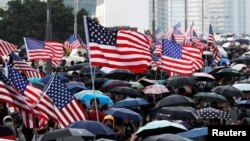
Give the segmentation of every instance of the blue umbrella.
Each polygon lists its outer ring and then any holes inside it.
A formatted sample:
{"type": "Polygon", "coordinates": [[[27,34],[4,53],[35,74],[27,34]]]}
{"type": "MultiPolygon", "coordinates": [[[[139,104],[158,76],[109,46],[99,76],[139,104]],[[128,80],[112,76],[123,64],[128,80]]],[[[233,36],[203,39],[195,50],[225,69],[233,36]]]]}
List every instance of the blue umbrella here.
{"type": "Polygon", "coordinates": [[[114,103],[113,107],[120,108],[125,107],[129,107],[140,106],[149,104],[147,101],[141,98],[126,98],[126,99],[119,101],[115,103],[114,103]]]}
{"type": "Polygon", "coordinates": [[[124,108],[112,108],[106,111],[104,111],[105,114],[114,116],[115,117],[121,118],[126,120],[135,121],[141,121],[141,116],[137,113],[131,110],[124,108]]]}
{"type": "Polygon", "coordinates": [[[83,91],[76,93],[74,96],[81,101],[83,101],[90,102],[96,95],[96,98],[98,98],[100,102],[100,104],[104,104],[113,105],[113,103],[111,99],[107,96],[102,93],[102,92],[95,90],[96,91],[90,90],[83,90],[83,91]],[[94,93],[95,91],[95,95],[94,93]]]}
{"type": "MultiPolygon", "coordinates": [[[[40,82],[46,84],[48,83],[51,78],[53,74],[49,74],[49,75],[44,76],[46,77],[41,78],[40,82]]],[[[69,79],[63,75],[62,74],[58,74],[59,77],[62,81],[63,82],[65,83],[69,81],[69,79]]]]}
{"type": "Polygon", "coordinates": [[[72,128],[85,129],[96,135],[102,135],[111,136],[116,134],[111,128],[101,122],[88,120],[84,120],[86,121],[78,121],[74,122],[67,126],[67,128],[72,128]]]}
{"type": "Polygon", "coordinates": [[[88,90],[88,88],[83,84],[85,83],[79,82],[68,82],[70,83],[66,83],[66,85],[71,93],[73,93],[73,94],[78,92],[82,90],[88,90]]]}
{"type": "Polygon", "coordinates": [[[187,138],[191,139],[194,138],[200,137],[208,135],[208,128],[206,127],[202,127],[204,128],[195,128],[191,130],[179,133],[177,135],[187,138]]]}
{"type": "Polygon", "coordinates": [[[237,106],[242,107],[246,107],[244,108],[250,107],[250,100],[244,100],[240,101],[238,104],[237,102],[237,106]]]}

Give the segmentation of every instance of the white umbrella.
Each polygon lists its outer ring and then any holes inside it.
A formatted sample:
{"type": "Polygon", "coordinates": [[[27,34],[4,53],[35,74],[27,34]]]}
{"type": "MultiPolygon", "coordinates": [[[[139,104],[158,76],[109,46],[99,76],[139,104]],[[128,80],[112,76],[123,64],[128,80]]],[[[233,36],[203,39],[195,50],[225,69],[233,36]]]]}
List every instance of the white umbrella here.
{"type": "Polygon", "coordinates": [[[67,56],[69,57],[64,57],[61,59],[66,60],[66,66],[71,66],[71,61],[74,61],[76,63],[80,62],[84,62],[85,60],[85,58],[78,56],[67,56]]]}
{"type": "Polygon", "coordinates": [[[244,64],[237,64],[231,67],[231,68],[236,70],[239,71],[244,67],[246,67],[246,65],[244,64]]]}
{"type": "Polygon", "coordinates": [[[230,46],[230,42],[227,42],[223,44],[222,47],[227,48],[230,46]]]}
{"type": "Polygon", "coordinates": [[[250,84],[234,84],[233,87],[234,87],[241,90],[242,91],[250,91],[250,84]]]}
{"type": "Polygon", "coordinates": [[[209,51],[205,51],[204,50],[203,55],[208,55],[212,56],[212,52],[209,51]]]}
{"type": "Polygon", "coordinates": [[[220,46],[218,46],[218,49],[220,53],[222,56],[223,57],[227,58],[228,56],[226,51],[220,46]]]}

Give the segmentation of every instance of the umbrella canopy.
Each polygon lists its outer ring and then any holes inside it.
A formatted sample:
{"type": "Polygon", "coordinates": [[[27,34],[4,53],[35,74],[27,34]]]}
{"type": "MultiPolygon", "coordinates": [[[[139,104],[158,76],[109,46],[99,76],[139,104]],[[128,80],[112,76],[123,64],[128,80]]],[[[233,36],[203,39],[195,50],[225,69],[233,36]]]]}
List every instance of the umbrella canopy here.
{"type": "Polygon", "coordinates": [[[100,102],[100,104],[105,104],[112,105],[113,103],[111,99],[107,96],[105,95],[101,92],[97,90],[93,91],[94,90],[83,90],[83,91],[76,93],[74,96],[81,101],[83,101],[90,102],[96,95],[96,98],[98,98],[100,102]]]}
{"type": "Polygon", "coordinates": [[[116,69],[118,70],[114,70],[107,74],[106,77],[110,78],[111,79],[115,79],[124,80],[131,79],[135,78],[135,74],[128,70],[122,69],[116,69]]]}
{"type": "Polygon", "coordinates": [[[248,108],[250,107],[250,100],[242,100],[244,101],[239,101],[241,102],[237,103],[237,106],[241,107],[248,108]]]}
{"type": "Polygon", "coordinates": [[[218,47],[218,49],[222,57],[228,57],[227,53],[222,47],[218,47]]]}
{"type": "Polygon", "coordinates": [[[130,87],[131,85],[129,82],[120,80],[109,80],[105,82],[102,86],[102,90],[106,90],[111,89],[115,87],[130,87]]]}
{"type": "MultiPolygon", "coordinates": [[[[90,77],[91,73],[91,69],[90,65],[86,65],[82,67],[79,72],[80,74],[89,75],[90,77]]],[[[99,75],[104,75],[104,74],[101,70],[100,72],[100,68],[98,67],[92,66],[93,75],[96,75],[94,76],[99,75]]]]}
{"type": "Polygon", "coordinates": [[[205,99],[210,102],[216,101],[221,102],[227,102],[227,100],[223,95],[215,94],[217,93],[207,92],[199,92],[201,93],[196,93],[198,94],[194,95],[194,98],[198,99],[199,98],[205,99]]]}
{"type": "Polygon", "coordinates": [[[190,139],[200,137],[209,135],[208,134],[208,128],[207,127],[204,127],[200,128],[195,128],[191,130],[186,131],[181,133],[176,134],[179,135],[183,137],[188,138],[190,139]]]}
{"type": "Polygon", "coordinates": [[[140,90],[144,89],[144,87],[141,83],[137,82],[128,82],[132,85],[129,87],[136,89],[136,90],[140,90]]]}
{"type": "Polygon", "coordinates": [[[169,93],[168,87],[167,89],[164,85],[154,84],[156,85],[152,85],[148,86],[143,90],[144,94],[156,94],[154,95],[165,93],[169,93]]]}
{"type": "Polygon", "coordinates": [[[156,108],[166,107],[177,106],[194,106],[195,104],[195,102],[190,98],[185,96],[179,95],[171,95],[169,96],[168,96],[162,99],[156,104],[156,108]]]}
{"type": "Polygon", "coordinates": [[[113,107],[118,108],[129,107],[140,106],[149,104],[147,101],[141,98],[126,98],[126,99],[119,101],[115,103],[114,103],[113,107]]]}
{"type": "Polygon", "coordinates": [[[244,56],[241,56],[233,60],[234,63],[241,64],[250,65],[250,56],[248,55],[244,56]]]}
{"type": "Polygon", "coordinates": [[[146,87],[147,86],[151,85],[158,84],[157,81],[148,79],[146,78],[142,78],[139,80],[137,81],[142,84],[142,85],[146,87]]]}
{"type": "Polygon", "coordinates": [[[235,84],[232,86],[242,91],[250,91],[250,84],[235,84]]]}
{"type": "Polygon", "coordinates": [[[220,94],[226,97],[242,97],[242,91],[234,87],[229,85],[224,85],[226,86],[218,86],[212,89],[212,91],[218,94],[220,94]]]}
{"type": "Polygon", "coordinates": [[[42,89],[45,87],[45,84],[40,82],[41,78],[29,78],[28,81],[32,83],[30,84],[32,84],[42,89]]]}
{"type": "Polygon", "coordinates": [[[191,107],[185,107],[177,106],[175,107],[163,107],[157,110],[157,117],[164,119],[181,120],[198,120],[198,116],[195,109],[191,107]]]}
{"type": "Polygon", "coordinates": [[[182,125],[177,123],[175,123],[165,120],[160,120],[158,121],[153,121],[148,123],[144,126],[139,128],[137,132],[135,133],[139,136],[144,136],[157,135],[165,133],[174,133],[174,134],[188,130],[182,125]]]}
{"type": "MultiPolygon", "coordinates": [[[[44,84],[47,84],[53,75],[54,74],[50,74],[48,75],[47,75],[44,77],[40,79],[40,82],[44,84]]],[[[69,79],[62,74],[59,73],[58,75],[62,82],[66,83],[69,82],[69,79]]]]}
{"type": "Polygon", "coordinates": [[[214,76],[213,76],[210,74],[198,72],[197,73],[193,73],[193,77],[194,75],[196,77],[198,81],[214,81],[215,80],[214,76]]]}
{"type": "Polygon", "coordinates": [[[124,108],[112,108],[106,111],[104,111],[105,114],[114,116],[115,117],[121,118],[126,120],[133,121],[139,121],[140,123],[141,119],[141,116],[137,113],[131,110],[124,108]]]}
{"type": "Polygon", "coordinates": [[[53,140],[58,141],[64,140],[62,141],[70,141],[74,140],[81,141],[89,140],[90,141],[94,141],[95,137],[95,135],[88,131],[84,129],[61,129],[53,131],[49,132],[45,133],[47,134],[42,135],[42,138],[41,136],[40,141],[49,141],[53,140]]]}
{"type": "Polygon", "coordinates": [[[111,88],[110,92],[115,94],[127,96],[134,97],[141,97],[141,93],[139,91],[132,88],[126,87],[117,87],[112,89],[111,88]]]}
{"type": "Polygon", "coordinates": [[[189,85],[193,85],[197,82],[196,81],[193,77],[183,76],[178,76],[174,78],[172,78],[167,80],[167,87],[181,87],[189,85]]]}
{"type": "MultiPolygon", "coordinates": [[[[106,78],[96,78],[95,77],[94,82],[95,89],[100,89],[105,82],[109,80],[106,78]]],[[[92,88],[93,84],[92,86],[92,80],[90,79],[86,81],[85,84],[87,86],[91,88],[92,88]]]]}
{"type": "Polygon", "coordinates": [[[237,64],[231,67],[231,68],[236,70],[239,71],[244,67],[246,67],[246,65],[244,64],[237,64]]]}
{"type": "Polygon", "coordinates": [[[212,75],[213,75],[213,76],[217,74],[217,72],[225,68],[229,68],[224,66],[220,66],[218,67],[217,67],[213,69],[208,73],[212,75]]]}
{"type": "Polygon", "coordinates": [[[222,77],[232,76],[236,77],[237,76],[241,76],[241,75],[238,71],[231,68],[225,68],[217,72],[217,75],[224,76],[222,77]]]}
{"type": "Polygon", "coordinates": [[[100,135],[109,136],[115,135],[115,132],[109,127],[103,123],[101,122],[89,120],[84,120],[86,121],[78,121],[74,122],[67,126],[67,128],[72,129],[72,128],[85,129],[96,135],[100,135]]]}
{"type": "Polygon", "coordinates": [[[68,66],[68,71],[72,71],[81,70],[82,67],[90,64],[88,63],[78,63],[80,64],[75,64],[69,67],[68,66]]]}
{"type": "Polygon", "coordinates": [[[207,107],[209,108],[205,108],[198,110],[197,111],[198,116],[203,119],[221,119],[230,120],[231,118],[229,113],[228,115],[228,113],[221,110],[215,109],[216,108],[207,107]]]}
{"type": "Polygon", "coordinates": [[[178,135],[172,134],[160,134],[162,135],[158,135],[150,136],[142,140],[143,141],[192,141],[192,140],[182,137],[178,135]]]}
{"type": "Polygon", "coordinates": [[[85,83],[79,82],[75,82],[77,81],[73,82],[66,83],[66,85],[70,92],[73,93],[73,94],[83,90],[88,90],[88,88],[83,84],[85,83]]]}

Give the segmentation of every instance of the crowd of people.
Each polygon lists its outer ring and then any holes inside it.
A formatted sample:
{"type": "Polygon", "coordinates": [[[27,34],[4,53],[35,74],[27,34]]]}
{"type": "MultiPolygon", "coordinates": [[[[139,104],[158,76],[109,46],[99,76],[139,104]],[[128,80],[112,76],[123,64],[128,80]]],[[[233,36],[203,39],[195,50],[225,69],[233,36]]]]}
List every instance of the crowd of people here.
{"type": "MultiPolygon", "coordinates": [[[[136,132],[141,127],[154,120],[167,120],[184,125],[188,129],[202,127],[206,127],[209,125],[246,125],[250,124],[250,118],[248,106],[238,106],[239,101],[250,100],[250,91],[243,91],[242,97],[228,97],[224,95],[227,101],[208,101],[204,98],[195,98],[194,95],[200,92],[210,92],[217,86],[223,86],[236,84],[240,82],[250,85],[249,81],[250,68],[247,66],[241,68],[238,72],[240,76],[211,74],[216,78],[212,81],[199,81],[196,77],[192,76],[187,78],[195,79],[195,83],[189,85],[177,87],[168,87],[169,91],[168,93],[152,94],[143,94],[143,88],[134,88],[140,92],[143,99],[145,99],[149,104],[141,106],[129,107],[132,111],[138,112],[141,116],[141,121],[124,120],[124,119],[111,115],[105,114],[105,111],[112,107],[112,105],[102,104],[98,98],[92,99],[89,103],[86,101],[80,101],[85,109],[87,115],[86,119],[102,122],[112,129],[117,135],[113,137],[107,137],[116,140],[139,140],[144,138],[137,135],[136,132]],[[230,119],[226,120],[222,118],[204,119],[200,118],[197,120],[181,119],[162,117],[156,114],[157,108],[157,104],[164,98],[171,95],[180,95],[188,97],[194,100],[196,104],[192,107],[197,110],[210,107],[223,111],[230,115],[230,119]]],[[[22,119],[18,112],[12,112],[11,114],[7,104],[2,102],[0,105],[0,138],[4,136],[7,139],[14,139],[22,141],[29,141],[47,132],[58,129],[57,124],[51,121],[43,129],[29,129],[24,126],[22,119]]],[[[87,88],[92,89],[90,81],[91,79],[89,72],[79,72],[79,70],[71,70],[70,67],[78,64],[72,60],[67,66],[67,62],[64,59],[58,68],[53,68],[52,72],[64,74],[71,81],[83,82],[87,88]]],[[[149,82],[153,85],[157,83],[162,85],[166,85],[172,77],[167,76],[166,74],[159,69],[152,68],[150,67],[148,71],[142,74],[134,74],[134,78],[128,78],[124,77],[122,81],[133,82],[139,82],[143,79],[150,80],[149,82]]],[[[204,68],[208,67],[210,71],[222,66],[225,66],[225,68],[229,68],[235,58],[237,58],[247,51],[246,49],[239,47],[232,46],[227,48],[228,58],[231,61],[230,64],[223,63],[218,65],[214,64],[210,56],[203,56],[207,60],[204,68]]],[[[128,97],[123,95],[118,95],[109,91],[112,87],[107,90],[103,90],[101,86],[95,86],[96,90],[99,90],[109,96],[111,100],[115,103],[124,99],[128,97]]],[[[44,71],[44,66],[36,66],[36,63],[31,65],[38,70],[43,78],[46,75],[44,71]]],[[[104,72],[96,73],[95,79],[109,79],[104,72]]],[[[151,84],[143,84],[142,82],[142,87],[145,87],[151,84]]],[[[86,59],[86,62],[80,62],[83,63],[88,63],[86,59]]],[[[98,135],[97,138],[101,138],[98,135]]]]}

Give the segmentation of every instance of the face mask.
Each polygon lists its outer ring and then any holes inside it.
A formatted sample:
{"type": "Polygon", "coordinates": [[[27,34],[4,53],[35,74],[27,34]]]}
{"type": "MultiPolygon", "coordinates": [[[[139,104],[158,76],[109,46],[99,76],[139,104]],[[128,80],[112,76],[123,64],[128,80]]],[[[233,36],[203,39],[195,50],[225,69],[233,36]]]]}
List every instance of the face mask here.
{"type": "Polygon", "coordinates": [[[5,126],[9,127],[13,127],[13,122],[8,122],[4,124],[6,125],[5,126]]]}

